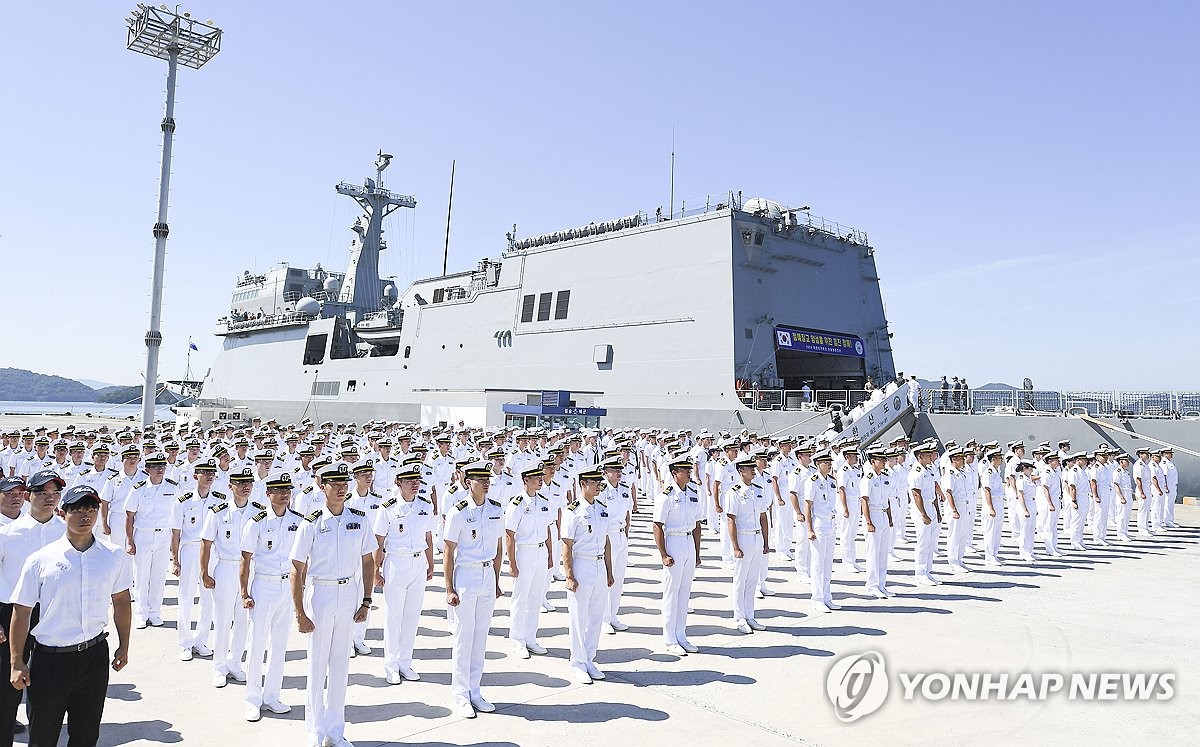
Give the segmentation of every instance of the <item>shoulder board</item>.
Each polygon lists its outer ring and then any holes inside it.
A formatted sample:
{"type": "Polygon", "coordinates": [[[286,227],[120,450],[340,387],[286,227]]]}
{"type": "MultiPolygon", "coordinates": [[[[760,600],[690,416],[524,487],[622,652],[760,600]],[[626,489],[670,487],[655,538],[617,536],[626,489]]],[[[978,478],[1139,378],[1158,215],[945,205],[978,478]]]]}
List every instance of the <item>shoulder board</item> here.
{"type": "Polygon", "coordinates": [[[268,514],[264,509],[256,514],[252,517],[252,521],[258,522],[266,518],[268,514]]]}
{"type": "Polygon", "coordinates": [[[312,483],[302,490],[302,493],[306,494],[313,491],[315,487],[312,483]]]}
{"type": "Polygon", "coordinates": [[[521,504],[525,495],[521,494],[513,498],[511,502],[512,505],[517,506],[521,504]]]}
{"type": "Polygon", "coordinates": [[[452,485],[451,485],[446,494],[451,494],[460,491],[460,487],[457,483],[452,485]]]}
{"type": "Polygon", "coordinates": [[[842,471],[849,471],[852,467],[848,464],[844,465],[843,464],[842,471]]]}
{"type": "Polygon", "coordinates": [[[134,484],[134,489],[138,489],[142,487],[147,484],[148,480],[143,480],[134,484]]]}
{"type": "Polygon", "coordinates": [[[552,480],[551,479],[551,484],[555,486],[556,487],[560,486],[559,485],[556,481],[552,480]]]}
{"type": "Polygon", "coordinates": [[[182,503],[186,501],[193,496],[193,492],[187,492],[180,495],[177,500],[182,503]]]}
{"type": "Polygon", "coordinates": [[[360,517],[366,515],[365,511],[353,508],[349,508],[349,511],[353,514],[360,517]]]}
{"type": "Polygon", "coordinates": [[[108,479],[110,479],[118,474],[118,471],[114,469],[110,468],[106,468],[107,472],[111,473],[108,479]]]}
{"type": "Polygon", "coordinates": [[[211,491],[211,495],[215,496],[218,499],[223,501],[228,497],[224,493],[217,491],[211,491]]]}
{"type": "Polygon", "coordinates": [[[369,491],[369,495],[378,498],[382,498],[382,496],[378,493],[374,491],[369,491]]]}
{"type": "Polygon", "coordinates": [[[90,468],[82,468],[78,474],[81,476],[88,474],[91,470],[90,468]]]}
{"type": "Polygon", "coordinates": [[[419,500],[425,502],[432,505],[432,501],[427,497],[423,495],[419,494],[418,493],[417,500],[419,500]]]}
{"type": "Polygon", "coordinates": [[[663,491],[662,491],[664,495],[669,495],[671,492],[671,485],[668,485],[664,487],[663,491]]]}
{"type": "Polygon", "coordinates": [[[257,502],[251,502],[251,505],[256,508],[260,510],[265,510],[266,507],[264,505],[257,502]]]}
{"type": "Polygon", "coordinates": [[[220,504],[212,506],[210,510],[214,513],[218,513],[228,507],[228,503],[220,503],[220,504]]]}
{"type": "Polygon", "coordinates": [[[496,507],[501,507],[501,504],[497,501],[492,499],[488,499],[489,503],[496,507]]]}
{"type": "Polygon", "coordinates": [[[289,508],[288,510],[287,508],[287,513],[301,518],[305,518],[304,515],[299,512],[293,510],[289,508]]]}
{"type": "Polygon", "coordinates": [[[744,483],[738,483],[733,486],[732,489],[736,491],[740,491],[744,489],[746,487],[744,483]]]}
{"type": "Polygon", "coordinates": [[[579,501],[575,500],[567,504],[567,509],[572,511],[576,510],[579,506],[579,501]]]}
{"type": "Polygon", "coordinates": [[[382,507],[388,508],[397,503],[397,499],[394,497],[383,502],[382,507]]]}
{"type": "Polygon", "coordinates": [[[819,477],[819,473],[814,473],[811,477],[810,479],[815,482],[816,481],[817,481],[819,477]]]}
{"type": "Polygon", "coordinates": [[[318,519],[321,513],[320,508],[311,514],[306,517],[306,521],[314,522],[318,519]]]}
{"type": "Polygon", "coordinates": [[[295,475],[296,474],[300,473],[302,469],[300,466],[296,466],[292,471],[295,475]]]}
{"type": "Polygon", "coordinates": [[[468,505],[468,500],[463,500],[458,503],[454,506],[457,510],[461,511],[466,509],[468,505]]]}
{"type": "Polygon", "coordinates": [[[178,482],[169,478],[165,478],[165,482],[166,482],[172,485],[178,485],[178,482]]]}

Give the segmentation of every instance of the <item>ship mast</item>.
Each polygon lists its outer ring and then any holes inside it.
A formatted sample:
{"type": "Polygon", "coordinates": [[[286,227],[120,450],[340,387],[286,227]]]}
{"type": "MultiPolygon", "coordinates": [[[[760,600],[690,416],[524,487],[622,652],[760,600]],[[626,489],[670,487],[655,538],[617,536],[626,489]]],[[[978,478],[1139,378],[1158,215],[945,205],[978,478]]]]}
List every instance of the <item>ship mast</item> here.
{"type": "Polygon", "coordinates": [[[354,228],[360,237],[352,244],[349,263],[338,300],[350,310],[366,313],[378,310],[383,293],[383,284],[379,276],[379,253],[383,250],[382,231],[382,219],[400,207],[415,208],[415,197],[395,193],[383,188],[383,174],[393,156],[380,150],[376,162],[376,179],[367,178],[363,186],[342,182],[335,186],[339,194],[352,197],[364,211],[354,228]]]}

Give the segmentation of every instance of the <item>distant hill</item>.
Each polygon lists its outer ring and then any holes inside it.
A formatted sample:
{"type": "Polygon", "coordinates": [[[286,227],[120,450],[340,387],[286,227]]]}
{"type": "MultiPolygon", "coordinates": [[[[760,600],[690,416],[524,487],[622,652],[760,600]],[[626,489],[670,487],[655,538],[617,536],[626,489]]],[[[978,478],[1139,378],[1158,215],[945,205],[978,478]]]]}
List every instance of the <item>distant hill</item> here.
{"type": "Polygon", "coordinates": [[[116,386],[110,382],[106,382],[89,379],[79,379],[78,381],[90,387],[95,390],[116,386]]]}
{"type": "MultiPolygon", "coordinates": [[[[95,401],[110,404],[140,404],[142,400],[142,386],[110,386],[99,389],[94,392],[95,401]]],[[[156,403],[162,405],[169,405],[177,403],[181,398],[173,392],[163,390],[156,398],[156,403]]]]}
{"type": "Polygon", "coordinates": [[[96,394],[93,389],[77,381],[57,376],[40,374],[21,369],[9,368],[0,368],[0,401],[30,401],[87,402],[96,401],[96,394]]]}

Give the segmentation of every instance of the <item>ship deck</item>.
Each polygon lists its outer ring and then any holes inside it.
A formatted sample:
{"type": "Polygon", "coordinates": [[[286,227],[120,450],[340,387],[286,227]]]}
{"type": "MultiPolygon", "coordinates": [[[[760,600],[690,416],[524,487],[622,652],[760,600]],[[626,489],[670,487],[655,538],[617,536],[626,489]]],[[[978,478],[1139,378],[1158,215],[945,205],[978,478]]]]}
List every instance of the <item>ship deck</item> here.
{"type": "MultiPolygon", "coordinates": [[[[913,587],[909,548],[894,578],[895,599],[880,602],[863,594],[863,577],[834,567],[833,596],[845,608],[830,615],[810,615],[807,590],[788,567],[773,562],[770,578],[779,595],[757,602],[768,631],[744,637],[731,629],[728,594],[731,573],[718,566],[716,540],[707,534],[694,592],[690,634],[702,653],[681,658],[663,653],[659,640],[659,567],[645,512],[635,520],[623,614],[630,631],[601,637],[598,661],[609,679],[590,685],[574,684],[567,672],[568,635],[563,583],[552,584],[551,596],[561,610],[541,615],[542,637],[550,654],[521,661],[510,654],[506,639],[509,578],[502,579],[505,597],[497,603],[482,689],[499,710],[470,721],[455,717],[449,708],[450,646],[439,576],[428,586],[415,657],[423,681],[388,687],[382,676],[380,610],[373,611],[368,636],[377,653],[351,660],[347,735],[358,747],[417,743],[433,745],[605,745],[653,740],[658,745],[703,745],[731,739],[754,745],[865,743],[1048,743],[1069,734],[1074,742],[1094,744],[1183,742],[1200,729],[1200,654],[1194,644],[1200,601],[1192,587],[1200,548],[1200,508],[1178,506],[1180,527],[1166,536],[1025,566],[1012,563],[999,570],[978,569],[935,588],[913,587]],[[1167,671],[1177,673],[1175,698],[1165,702],[903,702],[896,671],[1092,672],[1167,671]],[[848,726],[837,721],[824,689],[826,674],[837,656],[873,650],[885,655],[893,690],[880,710],[848,726]]],[[[212,688],[208,660],[177,661],[173,582],[168,582],[167,627],[134,632],[129,668],[112,676],[101,744],[303,744],[304,638],[293,631],[287,656],[283,699],[295,709],[250,725],[242,719],[242,685],[212,688]]]]}

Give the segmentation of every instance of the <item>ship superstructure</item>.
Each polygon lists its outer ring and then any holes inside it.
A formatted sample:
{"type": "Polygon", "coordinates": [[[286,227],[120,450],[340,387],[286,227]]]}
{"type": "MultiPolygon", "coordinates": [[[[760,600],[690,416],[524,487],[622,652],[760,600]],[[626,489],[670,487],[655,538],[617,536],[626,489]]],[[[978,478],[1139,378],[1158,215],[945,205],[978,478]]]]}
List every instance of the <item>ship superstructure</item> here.
{"type": "Polygon", "coordinates": [[[868,378],[883,383],[895,375],[874,254],[865,234],[771,201],[730,192],[698,209],[668,217],[641,213],[523,239],[510,233],[499,257],[481,259],[474,270],[418,280],[402,292],[378,273],[384,214],[417,201],[382,188],[389,155],[381,153],[374,176],[361,186],[339,183],[337,191],[356,200],[364,212],[354,223],[347,271],[279,266],[260,274],[244,273],[234,290],[230,314],[217,324],[225,346],[205,381],[204,399],[288,420],[313,415],[345,420],[384,417],[406,421],[500,423],[504,404],[526,403],[546,390],[569,391],[573,407],[603,409],[609,423],[656,423],[722,419],[745,407],[740,394],[754,388],[862,390],[868,378]]]}

